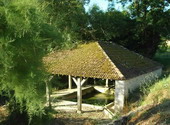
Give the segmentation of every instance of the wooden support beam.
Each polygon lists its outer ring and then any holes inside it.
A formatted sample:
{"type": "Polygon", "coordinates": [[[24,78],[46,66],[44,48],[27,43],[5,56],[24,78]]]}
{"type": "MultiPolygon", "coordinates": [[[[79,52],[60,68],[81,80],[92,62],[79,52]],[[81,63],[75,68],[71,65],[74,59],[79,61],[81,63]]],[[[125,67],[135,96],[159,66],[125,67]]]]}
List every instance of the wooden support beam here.
{"type": "Polygon", "coordinates": [[[96,85],[96,79],[94,79],[94,85],[96,85]]]}
{"type": "Polygon", "coordinates": [[[76,83],[77,87],[77,113],[81,113],[82,111],[82,85],[86,82],[87,78],[83,78],[79,77],[77,79],[73,77],[74,78],[72,78],[75,83],[76,83]]]}
{"type": "Polygon", "coordinates": [[[74,78],[72,78],[76,85],[78,86],[77,81],[77,79],[73,77],[74,78]]]}
{"type": "Polygon", "coordinates": [[[72,89],[72,82],[71,75],[69,75],[68,78],[68,89],[72,89]]]}
{"type": "Polygon", "coordinates": [[[81,80],[81,87],[87,80],[87,78],[83,78],[83,80],[81,80]]]}
{"type": "Polygon", "coordinates": [[[106,79],[106,83],[105,87],[109,88],[107,87],[109,87],[108,83],[108,79],[106,79]]]}
{"type": "Polygon", "coordinates": [[[46,97],[47,105],[51,110],[51,95],[50,82],[52,80],[53,76],[49,76],[49,79],[45,82],[46,84],[46,97]]]}
{"type": "Polygon", "coordinates": [[[113,86],[115,89],[115,81],[113,79],[113,86]]]}
{"type": "Polygon", "coordinates": [[[79,77],[77,80],[77,112],[80,113],[82,112],[82,89],[81,80],[79,77]]]}
{"type": "Polygon", "coordinates": [[[49,108],[51,106],[50,99],[50,92],[48,82],[46,82],[46,101],[49,108]]]}
{"type": "MultiPolygon", "coordinates": [[[[82,86],[87,80],[87,78],[83,78],[82,80],[80,77],[81,85],[82,86]]],[[[78,77],[77,79],[73,77],[74,78],[72,78],[76,85],[78,86],[78,77]]]]}

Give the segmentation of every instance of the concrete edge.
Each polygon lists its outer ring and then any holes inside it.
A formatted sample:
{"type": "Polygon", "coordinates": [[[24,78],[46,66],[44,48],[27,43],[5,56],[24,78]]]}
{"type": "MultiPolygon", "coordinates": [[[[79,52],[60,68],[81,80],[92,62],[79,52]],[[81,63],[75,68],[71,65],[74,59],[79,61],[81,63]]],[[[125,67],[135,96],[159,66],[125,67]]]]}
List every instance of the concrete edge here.
{"type": "Polygon", "coordinates": [[[104,111],[105,115],[106,115],[111,119],[116,115],[114,114],[116,113],[112,112],[113,111],[109,109],[113,106],[114,106],[114,102],[112,102],[110,103],[105,106],[104,107],[104,111]]]}

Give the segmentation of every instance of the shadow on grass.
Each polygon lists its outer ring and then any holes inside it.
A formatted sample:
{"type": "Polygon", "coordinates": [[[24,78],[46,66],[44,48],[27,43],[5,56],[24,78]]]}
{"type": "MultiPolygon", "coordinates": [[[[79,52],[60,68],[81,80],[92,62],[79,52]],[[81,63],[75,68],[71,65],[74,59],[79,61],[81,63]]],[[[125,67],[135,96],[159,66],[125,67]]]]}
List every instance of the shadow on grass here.
{"type": "Polygon", "coordinates": [[[148,121],[150,117],[151,119],[152,115],[154,118],[154,115],[159,115],[159,119],[158,119],[155,121],[157,125],[158,124],[162,124],[162,123],[166,124],[170,124],[170,99],[167,99],[162,102],[162,103],[152,107],[151,108],[147,110],[143,113],[134,121],[129,123],[129,125],[134,125],[138,123],[139,122],[144,121],[148,121]]]}

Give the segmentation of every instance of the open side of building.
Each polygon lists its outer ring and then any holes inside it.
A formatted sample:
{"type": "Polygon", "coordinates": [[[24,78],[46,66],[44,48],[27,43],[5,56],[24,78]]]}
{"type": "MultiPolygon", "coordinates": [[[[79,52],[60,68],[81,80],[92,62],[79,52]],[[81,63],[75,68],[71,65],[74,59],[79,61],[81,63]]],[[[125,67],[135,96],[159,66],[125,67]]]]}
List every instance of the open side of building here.
{"type": "Polygon", "coordinates": [[[156,62],[142,56],[125,48],[114,43],[108,42],[92,42],[80,45],[76,48],[71,50],[66,50],[53,52],[48,55],[44,58],[45,65],[48,72],[52,74],[67,75],[69,76],[69,89],[71,89],[72,79],[76,83],[77,87],[78,107],[78,112],[81,112],[82,94],[81,88],[85,81],[89,78],[95,78],[106,79],[106,86],[108,86],[108,80],[115,80],[115,95],[114,108],[116,111],[123,110],[125,97],[129,95],[127,94],[132,91],[141,85],[147,82],[155,79],[161,75],[162,70],[162,66],[156,62]]]}

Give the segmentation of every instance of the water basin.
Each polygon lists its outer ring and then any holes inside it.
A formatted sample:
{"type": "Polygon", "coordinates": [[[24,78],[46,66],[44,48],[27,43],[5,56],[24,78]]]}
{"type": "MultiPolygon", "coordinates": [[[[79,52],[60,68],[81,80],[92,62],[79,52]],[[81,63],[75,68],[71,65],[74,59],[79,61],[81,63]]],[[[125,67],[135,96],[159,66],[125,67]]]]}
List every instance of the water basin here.
{"type": "MultiPolygon", "coordinates": [[[[103,106],[108,104],[114,101],[114,94],[110,95],[110,94],[101,93],[95,90],[91,91],[93,92],[87,94],[82,97],[82,101],[83,103],[96,105],[103,106]]],[[[77,98],[73,98],[75,99],[69,99],[67,100],[72,101],[77,102],[77,98]]]]}

